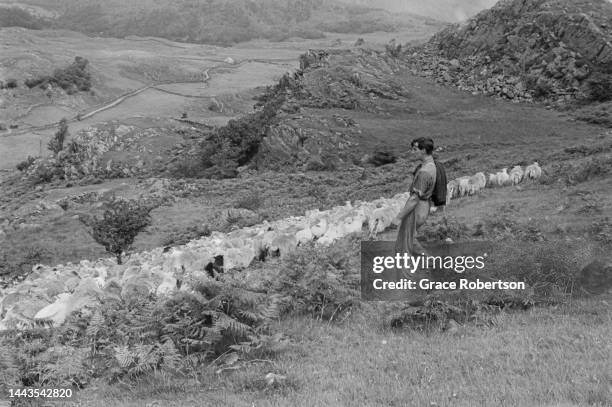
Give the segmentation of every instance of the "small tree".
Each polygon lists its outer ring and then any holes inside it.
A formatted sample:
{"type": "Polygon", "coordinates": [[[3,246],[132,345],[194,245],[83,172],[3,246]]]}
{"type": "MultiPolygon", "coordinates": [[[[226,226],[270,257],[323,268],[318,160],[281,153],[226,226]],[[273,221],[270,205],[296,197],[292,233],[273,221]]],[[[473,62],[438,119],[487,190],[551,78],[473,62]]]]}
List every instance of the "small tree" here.
{"type": "Polygon", "coordinates": [[[64,118],[59,122],[59,130],[55,133],[53,138],[49,141],[48,145],[48,149],[56,155],[63,150],[64,140],[69,136],[67,120],[68,119],[64,118]]]}
{"type": "Polygon", "coordinates": [[[104,246],[107,252],[114,254],[116,256],[118,264],[122,264],[122,256],[123,252],[129,249],[133,243],[137,234],[150,225],[151,221],[150,212],[155,208],[133,200],[123,200],[113,197],[111,201],[107,203],[107,208],[104,213],[102,218],[95,217],[81,221],[91,228],[90,233],[96,242],[104,246]]]}

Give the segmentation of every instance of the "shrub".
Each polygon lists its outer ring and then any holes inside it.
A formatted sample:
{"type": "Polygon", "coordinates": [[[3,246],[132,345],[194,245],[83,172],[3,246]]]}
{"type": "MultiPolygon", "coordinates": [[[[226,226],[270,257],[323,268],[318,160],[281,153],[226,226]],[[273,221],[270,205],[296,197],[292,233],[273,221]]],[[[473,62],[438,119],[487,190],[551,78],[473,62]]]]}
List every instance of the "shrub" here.
{"type": "Polygon", "coordinates": [[[177,178],[198,178],[202,176],[205,168],[201,160],[196,159],[192,158],[185,158],[187,159],[182,159],[177,162],[169,169],[169,173],[172,177],[177,178]]]}
{"type": "Polygon", "coordinates": [[[354,255],[358,252],[359,240],[353,239],[336,243],[328,248],[320,249],[312,245],[308,245],[291,254],[283,261],[278,274],[271,282],[275,291],[291,298],[285,310],[308,314],[317,319],[321,319],[330,321],[339,319],[358,303],[360,278],[358,272],[358,256],[354,255]]]}
{"type": "Polygon", "coordinates": [[[273,122],[280,107],[284,101],[284,96],[275,94],[264,103],[261,110],[236,120],[230,120],[226,126],[220,128],[207,140],[202,152],[202,162],[205,167],[216,166],[220,168],[232,169],[247,164],[259,150],[259,146],[269,127],[273,122]]]}
{"type": "Polygon", "coordinates": [[[111,383],[119,380],[128,386],[136,383],[135,379],[149,377],[157,372],[177,375],[198,374],[202,366],[216,362],[223,367],[237,363],[239,354],[245,358],[267,357],[283,350],[287,342],[281,334],[270,335],[270,325],[279,315],[280,296],[254,292],[242,288],[236,284],[219,284],[210,280],[192,282],[193,291],[177,291],[165,297],[139,295],[104,297],[94,310],[76,311],[69,315],[64,324],[56,329],[45,329],[38,327],[26,330],[13,330],[0,332],[0,383],[25,386],[84,387],[95,378],[102,378],[111,383]],[[215,357],[223,353],[230,354],[224,359],[215,357]]]}
{"type": "Polygon", "coordinates": [[[49,141],[48,145],[48,149],[56,155],[62,150],[63,150],[64,144],[65,139],[69,136],[68,127],[66,118],[63,118],[59,123],[59,130],[55,133],[53,138],[49,141]]]}
{"type": "Polygon", "coordinates": [[[50,251],[38,246],[21,246],[17,240],[8,244],[8,247],[5,246],[0,254],[0,275],[25,275],[31,272],[34,265],[44,262],[50,261],[52,257],[50,251]]]}
{"type": "Polygon", "coordinates": [[[394,153],[389,151],[383,151],[379,150],[374,152],[374,153],[370,159],[370,163],[378,167],[386,164],[395,163],[396,161],[396,157],[394,153]]]}
{"type": "Polygon", "coordinates": [[[113,197],[107,204],[102,218],[94,217],[90,219],[82,219],[83,223],[91,228],[90,233],[96,242],[104,246],[107,252],[115,254],[118,264],[122,264],[122,254],[131,247],[137,234],[150,225],[151,221],[150,212],[155,208],[133,200],[128,201],[119,199],[113,197]]]}
{"type": "Polygon", "coordinates": [[[427,240],[444,240],[448,238],[454,240],[458,240],[468,235],[468,229],[466,225],[456,220],[444,217],[441,222],[436,222],[432,225],[428,224],[422,226],[421,232],[427,240]]]}
{"type": "Polygon", "coordinates": [[[595,240],[607,245],[612,245],[612,223],[607,216],[599,221],[592,223],[589,229],[590,234],[595,240]]]}
{"type": "Polygon", "coordinates": [[[386,52],[391,56],[395,58],[399,57],[401,53],[402,47],[401,43],[396,45],[395,40],[395,38],[385,45],[386,52]]]}
{"type": "Polygon", "coordinates": [[[32,88],[43,84],[44,82],[43,88],[45,84],[46,85],[48,77],[44,76],[43,77],[33,78],[29,78],[24,81],[24,83],[27,87],[31,89],[32,88]]]}
{"type": "Polygon", "coordinates": [[[48,183],[52,181],[55,177],[60,175],[61,170],[60,168],[48,163],[44,163],[37,166],[34,172],[30,177],[31,181],[35,184],[48,183]]]}
{"type": "Polygon", "coordinates": [[[552,86],[549,82],[541,80],[538,80],[533,88],[533,96],[536,98],[545,98],[549,96],[553,93],[553,88],[552,86]]]}
{"type": "Polygon", "coordinates": [[[600,102],[604,102],[612,99],[612,79],[609,74],[607,74],[600,72],[595,72],[590,78],[587,82],[587,86],[589,98],[592,101],[600,102]]]}
{"type": "Polygon", "coordinates": [[[28,79],[23,83],[30,88],[37,86],[44,88],[49,84],[54,84],[65,90],[68,94],[72,94],[78,91],[89,91],[91,88],[91,76],[87,69],[88,60],[79,56],[77,56],[72,64],[65,68],[55,70],[51,76],[44,76],[28,79]]]}
{"type": "Polygon", "coordinates": [[[501,276],[508,280],[523,281],[532,286],[537,294],[544,297],[554,297],[559,294],[566,294],[572,292],[576,281],[583,266],[589,263],[596,252],[595,247],[586,246],[582,243],[570,243],[562,241],[555,241],[536,243],[523,243],[516,239],[512,243],[498,246],[489,260],[487,268],[495,271],[496,275],[501,276]]]}
{"type": "Polygon", "coordinates": [[[25,171],[35,162],[36,158],[31,156],[28,156],[27,159],[17,164],[16,168],[20,171],[22,172],[25,171]]]}
{"type": "Polygon", "coordinates": [[[164,246],[172,246],[183,245],[187,243],[192,240],[200,239],[201,237],[208,236],[212,233],[208,225],[194,225],[188,227],[187,230],[176,231],[172,233],[165,237],[162,244],[164,246]]]}
{"type": "Polygon", "coordinates": [[[572,184],[585,182],[595,177],[608,174],[612,169],[612,158],[599,157],[601,158],[592,158],[575,169],[570,170],[567,176],[567,183],[572,184]]]}
{"type": "Polygon", "coordinates": [[[18,7],[6,7],[6,5],[0,8],[0,27],[21,27],[36,30],[40,29],[49,24],[43,19],[31,14],[27,11],[18,7]]]}
{"type": "Polygon", "coordinates": [[[263,200],[257,192],[251,192],[238,199],[234,204],[234,208],[241,208],[248,209],[252,211],[258,210],[263,205],[263,200]]]}
{"type": "Polygon", "coordinates": [[[13,89],[18,87],[18,84],[16,79],[14,78],[10,78],[6,80],[5,87],[8,89],[13,89]]]}

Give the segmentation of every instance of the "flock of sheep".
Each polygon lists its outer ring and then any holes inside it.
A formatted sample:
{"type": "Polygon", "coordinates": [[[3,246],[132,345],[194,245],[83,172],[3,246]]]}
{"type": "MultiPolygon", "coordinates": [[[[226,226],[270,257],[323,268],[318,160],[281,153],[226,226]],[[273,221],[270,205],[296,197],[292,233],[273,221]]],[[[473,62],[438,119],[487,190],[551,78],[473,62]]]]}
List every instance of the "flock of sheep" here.
{"type": "Polygon", "coordinates": [[[502,168],[502,170],[496,173],[490,173],[488,179],[483,172],[479,172],[471,176],[463,176],[448,182],[447,187],[447,206],[450,200],[468,195],[472,195],[488,186],[489,188],[520,184],[526,178],[534,180],[540,178],[542,174],[542,170],[537,161],[532,164],[527,166],[523,169],[520,165],[514,166],[508,174],[507,168],[502,168]]]}
{"type": "MultiPolygon", "coordinates": [[[[310,241],[326,246],[339,239],[354,233],[361,233],[363,225],[367,225],[370,237],[384,231],[390,226],[408,198],[409,193],[402,193],[390,198],[382,198],[368,202],[348,202],[344,205],[321,211],[317,209],[306,212],[304,216],[291,217],[235,230],[227,233],[214,232],[209,236],[191,241],[185,245],[167,250],[161,247],[148,251],[132,254],[123,265],[116,265],[114,259],[100,259],[96,262],[82,261],[78,264],[51,266],[36,265],[28,279],[4,290],[0,288],[0,315],[6,314],[0,321],[0,331],[14,325],[15,321],[50,320],[60,325],[70,313],[91,302],[97,292],[116,289],[127,296],[135,290],[163,294],[177,287],[177,275],[200,275],[221,256],[224,270],[246,267],[263,253],[277,253],[282,256],[292,252],[299,246],[310,241]],[[14,298],[33,298],[37,298],[25,314],[18,312],[14,298]]],[[[485,187],[501,186],[520,183],[524,178],[535,179],[541,177],[542,171],[537,162],[523,169],[518,165],[508,173],[506,168],[495,174],[490,174],[488,181],[482,172],[470,177],[461,177],[448,183],[449,199],[472,194],[485,187]]]]}

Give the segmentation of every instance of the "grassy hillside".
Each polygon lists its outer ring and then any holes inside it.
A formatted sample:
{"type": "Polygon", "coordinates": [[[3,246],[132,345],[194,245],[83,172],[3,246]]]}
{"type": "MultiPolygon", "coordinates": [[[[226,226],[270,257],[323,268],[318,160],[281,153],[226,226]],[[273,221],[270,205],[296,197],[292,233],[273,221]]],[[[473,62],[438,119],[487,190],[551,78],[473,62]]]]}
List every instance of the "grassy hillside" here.
{"type": "Polygon", "coordinates": [[[142,0],[131,2],[108,1],[101,3],[96,1],[54,0],[46,2],[33,0],[29,3],[50,9],[58,14],[57,18],[43,18],[32,15],[22,9],[0,7],[0,26],[20,26],[28,28],[60,28],[104,36],[123,37],[131,35],[144,36],[156,36],[178,41],[226,45],[258,38],[280,41],[290,37],[323,38],[323,32],[364,33],[379,31],[391,32],[402,26],[410,26],[433,22],[416,16],[392,14],[384,10],[367,8],[320,0],[267,0],[263,1],[241,0],[186,0],[169,3],[155,0],[142,0]]]}
{"type": "MultiPolygon", "coordinates": [[[[483,190],[479,195],[453,200],[446,210],[446,222],[438,212],[430,217],[420,232],[427,240],[484,241],[496,247],[490,270],[508,279],[528,275],[532,289],[513,297],[479,292],[434,293],[422,304],[365,302],[355,290],[359,275],[359,235],[325,249],[304,247],[294,257],[270,258],[235,272],[228,272],[193,295],[182,291],[168,301],[162,297],[150,299],[125,291],[118,300],[108,299],[92,314],[74,312],[66,324],[55,330],[38,330],[24,340],[17,333],[0,338],[0,348],[4,353],[4,378],[26,378],[34,386],[78,386],[81,405],[259,406],[342,405],[472,406],[563,405],[610,405],[607,338],[610,334],[610,294],[584,299],[569,296],[563,289],[579,281],[583,262],[590,261],[588,247],[601,244],[608,254],[612,240],[610,175],[612,135],[593,125],[567,121],[556,112],[537,106],[512,103],[441,87],[412,74],[402,61],[369,51],[333,52],[318,66],[312,62],[297,87],[278,86],[288,97],[277,116],[278,128],[291,138],[290,126],[300,127],[305,148],[322,139],[347,138],[358,155],[374,153],[380,145],[391,146],[398,156],[397,162],[378,167],[350,165],[334,170],[291,169],[246,171],[238,178],[225,180],[150,177],[130,178],[80,186],[73,180],[29,187],[17,176],[1,185],[0,220],[4,234],[0,274],[26,275],[36,263],[51,264],[105,256],[103,249],[87,233],[78,216],[97,211],[105,196],[161,198],[165,203],[153,211],[153,224],[137,237],[136,249],[180,245],[211,231],[223,231],[258,220],[246,217],[230,221],[229,212],[249,207],[259,219],[275,220],[316,208],[325,210],[344,202],[390,196],[407,188],[414,163],[409,147],[412,137],[433,136],[451,177],[539,160],[546,174],[540,181],[483,190]],[[184,344],[211,331],[205,316],[214,315],[224,334],[264,327],[220,358],[227,346],[214,349],[205,343],[187,357],[184,344]],[[256,304],[279,293],[291,297],[272,317],[264,319],[270,330],[259,324],[261,317],[242,304],[256,304]],[[240,316],[235,310],[251,312],[233,327],[220,325],[240,316]],[[372,84],[386,84],[389,89],[376,95],[369,91],[372,84]],[[165,365],[166,355],[176,358],[176,371],[165,365]],[[199,323],[204,333],[180,330],[199,323]],[[167,321],[178,315],[164,332],[157,321],[167,321]],[[141,350],[150,351],[151,359],[135,358],[141,350]],[[207,300],[202,316],[191,312],[207,300]],[[162,351],[164,360],[159,371],[154,369],[162,351]],[[170,341],[160,342],[159,331],[170,341]],[[511,306],[515,298],[523,305],[511,306]]],[[[174,130],[186,146],[197,133],[186,126],[174,130]]],[[[129,151],[127,138],[121,140],[121,154],[141,155],[142,139],[129,151]]],[[[28,307],[33,296],[30,292],[3,300],[7,309],[16,298],[28,307]]],[[[395,230],[378,237],[382,240],[395,239],[395,230]]],[[[277,157],[262,150],[263,163],[277,157]]],[[[326,143],[325,150],[342,152],[326,143]]]]}
{"type": "Polygon", "coordinates": [[[407,12],[425,16],[442,21],[457,22],[472,16],[481,11],[494,5],[498,0],[472,0],[468,1],[458,0],[431,0],[427,1],[417,0],[340,0],[344,3],[366,7],[372,7],[381,8],[393,12],[407,12]]]}

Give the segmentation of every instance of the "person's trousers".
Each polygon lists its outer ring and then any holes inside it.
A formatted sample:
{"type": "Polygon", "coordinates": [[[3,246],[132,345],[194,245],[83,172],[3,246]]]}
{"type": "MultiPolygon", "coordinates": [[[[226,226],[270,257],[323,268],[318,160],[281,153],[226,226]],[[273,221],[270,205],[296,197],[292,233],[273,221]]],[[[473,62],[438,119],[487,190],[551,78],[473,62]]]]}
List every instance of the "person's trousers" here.
{"type": "Polygon", "coordinates": [[[430,211],[430,201],[419,200],[413,211],[402,219],[398,232],[395,249],[396,253],[407,253],[411,256],[417,256],[423,254],[424,250],[420,244],[416,240],[416,232],[419,227],[425,223],[430,211]]]}

